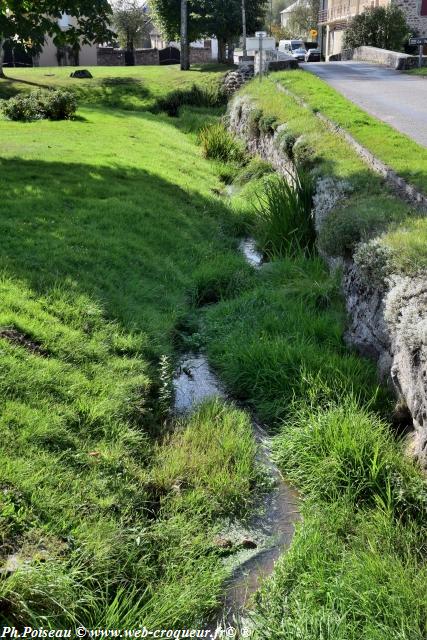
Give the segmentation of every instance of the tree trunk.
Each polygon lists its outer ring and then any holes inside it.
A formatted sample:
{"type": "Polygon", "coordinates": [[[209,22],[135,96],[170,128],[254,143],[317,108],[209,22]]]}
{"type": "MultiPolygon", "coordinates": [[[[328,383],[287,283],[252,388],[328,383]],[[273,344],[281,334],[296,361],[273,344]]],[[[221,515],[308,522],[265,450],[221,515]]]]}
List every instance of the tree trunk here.
{"type": "Polygon", "coordinates": [[[0,78],[4,78],[6,77],[4,73],[3,64],[5,55],[4,48],[5,41],[4,39],[0,37],[0,78]]]}
{"type": "Polygon", "coordinates": [[[218,38],[218,63],[226,64],[226,41],[222,38],[218,38]]]}
{"type": "Polygon", "coordinates": [[[188,71],[190,67],[188,33],[188,11],[187,0],[181,0],[181,70],[188,71]]]}
{"type": "Polygon", "coordinates": [[[229,40],[228,43],[228,48],[227,61],[230,65],[234,64],[234,45],[232,40],[229,40]]]}

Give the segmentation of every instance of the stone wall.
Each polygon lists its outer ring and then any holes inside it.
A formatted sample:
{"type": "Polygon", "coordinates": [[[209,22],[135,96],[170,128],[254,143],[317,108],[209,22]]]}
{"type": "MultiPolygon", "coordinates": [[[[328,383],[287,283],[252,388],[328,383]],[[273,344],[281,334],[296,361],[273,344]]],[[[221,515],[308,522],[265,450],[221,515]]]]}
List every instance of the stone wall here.
{"type": "MultiPolygon", "coordinates": [[[[363,267],[362,252],[357,251],[353,258],[345,260],[328,256],[324,256],[331,267],[341,266],[343,270],[343,289],[348,315],[348,327],[345,341],[364,355],[374,358],[377,362],[381,378],[389,382],[402,406],[407,407],[413,424],[413,431],[408,440],[411,452],[427,469],[427,281],[421,277],[417,278],[391,274],[375,283],[363,267]]],[[[247,97],[236,96],[230,103],[228,117],[230,130],[244,140],[249,151],[260,155],[284,175],[292,174],[294,167],[281,142],[286,125],[282,125],[272,134],[261,134],[251,125],[256,107],[247,97]]],[[[326,177],[317,180],[313,213],[318,233],[332,210],[347,197],[350,190],[345,182],[326,177]]],[[[375,250],[371,243],[359,245],[361,249],[375,250]]]]}
{"type": "MultiPolygon", "coordinates": [[[[374,47],[364,46],[355,49],[352,51],[347,50],[345,53],[345,59],[352,59],[358,61],[373,62],[371,63],[383,65],[398,70],[403,70],[413,68],[418,66],[418,56],[414,56],[408,54],[390,51],[374,47]]],[[[423,57],[424,66],[427,66],[427,56],[423,57]]]]}
{"type": "MultiPolygon", "coordinates": [[[[125,50],[109,47],[99,47],[97,55],[97,64],[100,66],[125,66],[125,50]]],[[[159,65],[159,53],[157,49],[137,49],[135,52],[135,65],[159,65]]]]}
{"type": "MultiPolygon", "coordinates": [[[[124,50],[110,47],[99,47],[97,54],[97,64],[100,66],[125,66],[125,54],[124,50]]],[[[139,49],[135,50],[135,65],[159,65],[159,50],[155,49],[139,49]]],[[[212,61],[211,56],[211,49],[206,47],[190,47],[190,64],[204,64],[212,61]]]]}
{"type": "Polygon", "coordinates": [[[190,64],[203,64],[207,63],[212,62],[212,53],[211,48],[205,47],[190,47],[190,64]]]}
{"type": "Polygon", "coordinates": [[[409,26],[413,29],[415,34],[421,37],[427,37],[427,16],[421,16],[420,13],[421,0],[392,0],[392,3],[402,9],[404,13],[409,26]]]}

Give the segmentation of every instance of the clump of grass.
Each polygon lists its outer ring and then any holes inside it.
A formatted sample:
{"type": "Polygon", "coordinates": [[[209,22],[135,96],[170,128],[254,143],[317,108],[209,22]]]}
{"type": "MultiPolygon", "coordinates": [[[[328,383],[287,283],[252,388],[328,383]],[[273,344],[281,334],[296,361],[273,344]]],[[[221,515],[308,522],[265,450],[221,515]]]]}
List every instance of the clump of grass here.
{"type": "Polygon", "coordinates": [[[309,253],[313,250],[316,238],[312,210],[312,201],[314,189],[313,182],[309,174],[301,170],[297,170],[294,176],[286,178],[277,176],[270,180],[265,180],[263,192],[258,198],[258,203],[256,207],[256,231],[260,239],[260,244],[265,254],[271,257],[290,255],[295,255],[301,252],[309,253]]]}
{"type": "Polygon", "coordinates": [[[158,111],[165,111],[170,117],[178,117],[181,107],[185,105],[200,107],[218,107],[226,104],[227,98],[225,93],[222,89],[221,85],[211,86],[202,86],[194,84],[189,88],[177,89],[162,97],[157,100],[156,107],[158,111]]]}
{"type": "Polygon", "coordinates": [[[215,303],[223,299],[228,299],[240,294],[250,285],[253,274],[253,270],[242,259],[240,255],[233,256],[216,256],[215,258],[205,261],[195,272],[194,277],[195,283],[191,293],[191,300],[194,305],[198,307],[208,304],[215,303]]]}
{"type": "Polygon", "coordinates": [[[219,122],[207,126],[202,129],[199,134],[199,138],[202,148],[203,153],[206,158],[218,160],[226,163],[229,162],[245,163],[246,155],[242,144],[237,141],[234,137],[225,127],[223,123],[219,122]]]}
{"type": "MultiPolygon", "coordinates": [[[[157,450],[152,480],[169,497],[165,502],[172,501],[174,509],[181,509],[182,503],[189,501],[194,505],[209,505],[208,509],[212,514],[229,516],[238,512],[242,513],[249,503],[257,475],[255,459],[256,448],[249,416],[245,412],[228,405],[219,400],[212,400],[202,405],[181,428],[177,428],[163,443],[157,450]]],[[[172,508],[170,504],[166,508],[172,508]]]]}
{"type": "Polygon", "coordinates": [[[273,173],[274,170],[271,164],[261,159],[260,157],[256,156],[249,161],[247,165],[242,168],[236,177],[234,182],[238,185],[243,185],[251,181],[259,180],[261,178],[269,174],[273,173]]]}

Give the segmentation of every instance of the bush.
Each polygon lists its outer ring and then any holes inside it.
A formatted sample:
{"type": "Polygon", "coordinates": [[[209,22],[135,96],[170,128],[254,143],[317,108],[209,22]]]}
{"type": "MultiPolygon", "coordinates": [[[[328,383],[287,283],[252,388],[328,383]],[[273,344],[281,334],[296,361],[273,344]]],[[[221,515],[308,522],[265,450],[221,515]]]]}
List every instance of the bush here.
{"type": "Polygon", "coordinates": [[[72,92],[61,90],[46,91],[38,90],[26,95],[24,94],[18,95],[4,102],[2,106],[2,111],[5,116],[14,121],[33,121],[43,119],[59,120],[70,119],[74,114],[77,108],[77,101],[75,96],[72,92]]]}
{"type": "Polygon", "coordinates": [[[203,153],[206,158],[219,160],[223,162],[234,162],[245,163],[246,155],[242,145],[228,132],[223,123],[219,122],[203,128],[200,132],[199,137],[202,147],[203,153]]]}
{"type": "Polygon", "coordinates": [[[156,105],[156,110],[160,111],[164,111],[171,117],[178,117],[180,108],[185,105],[201,107],[217,107],[226,104],[227,98],[226,94],[221,86],[211,87],[203,87],[193,84],[191,88],[187,89],[178,89],[173,91],[164,97],[158,99],[156,105]]]}
{"type": "Polygon", "coordinates": [[[350,23],[344,34],[344,48],[349,49],[353,49],[362,46],[371,46],[394,51],[402,51],[404,43],[406,43],[411,30],[406,21],[404,12],[397,6],[391,5],[387,7],[371,7],[367,8],[361,13],[353,18],[350,23]]]}
{"type": "Polygon", "coordinates": [[[263,251],[270,257],[276,256],[295,255],[302,251],[307,252],[313,249],[316,237],[312,212],[312,201],[314,190],[313,182],[310,175],[302,170],[296,173],[295,179],[276,176],[272,179],[265,181],[264,192],[258,199],[258,205],[256,209],[256,221],[257,231],[263,251]]]}

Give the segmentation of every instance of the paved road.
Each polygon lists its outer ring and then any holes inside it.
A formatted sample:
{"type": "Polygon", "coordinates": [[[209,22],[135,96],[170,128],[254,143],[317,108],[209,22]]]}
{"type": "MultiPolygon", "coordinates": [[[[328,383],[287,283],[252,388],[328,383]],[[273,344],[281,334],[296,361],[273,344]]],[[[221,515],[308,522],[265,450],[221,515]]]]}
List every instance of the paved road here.
{"type": "Polygon", "coordinates": [[[410,76],[390,69],[367,63],[355,62],[337,62],[335,63],[312,63],[301,65],[306,69],[312,72],[324,80],[348,98],[371,114],[381,119],[411,137],[419,143],[427,147],[427,78],[410,76]]]}

